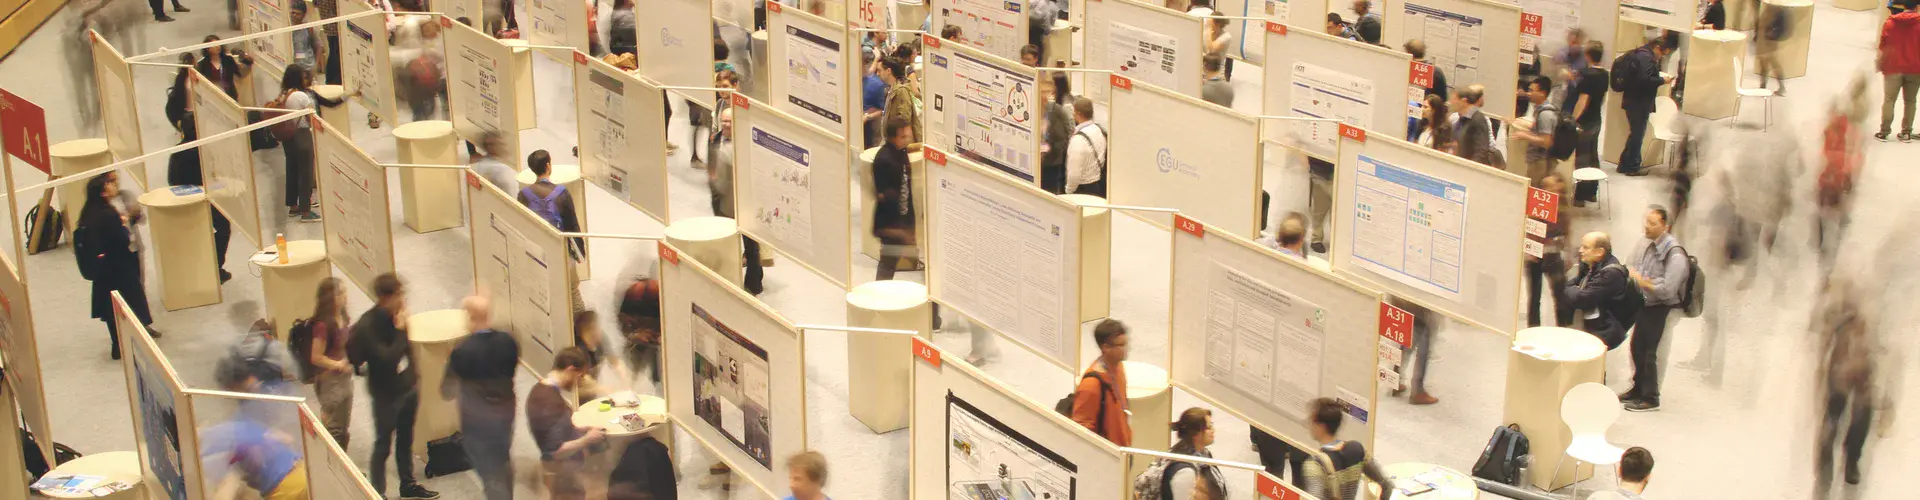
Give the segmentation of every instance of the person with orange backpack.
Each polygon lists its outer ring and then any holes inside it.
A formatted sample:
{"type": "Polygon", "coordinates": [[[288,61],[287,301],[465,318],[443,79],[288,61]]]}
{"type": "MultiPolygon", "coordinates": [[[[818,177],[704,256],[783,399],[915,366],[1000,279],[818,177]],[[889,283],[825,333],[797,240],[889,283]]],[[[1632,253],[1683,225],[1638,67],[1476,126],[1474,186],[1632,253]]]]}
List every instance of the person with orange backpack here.
{"type": "MultiPolygon", "coordinates": [[[[1847,224],[1848,204],[1863,157],[1859,143],[1860,133],[1847,103],[1836,103],[1822,135],[1821,167],[1816,184],[1816,230],[1818,248],[1826,262],[1830,262],[1837,249],[1837,244],[1847,224]]],[[[1864,91],[1864,80],[1855,79],[1854,88],[1864,91]]]]}

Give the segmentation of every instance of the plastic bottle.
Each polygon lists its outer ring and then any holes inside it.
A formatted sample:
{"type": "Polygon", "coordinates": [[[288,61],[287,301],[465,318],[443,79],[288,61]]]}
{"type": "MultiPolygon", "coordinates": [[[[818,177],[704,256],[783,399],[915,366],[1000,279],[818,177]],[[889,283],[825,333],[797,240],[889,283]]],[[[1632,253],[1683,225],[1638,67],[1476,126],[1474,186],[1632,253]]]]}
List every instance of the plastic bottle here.
{"type": "Polygon", "coordinates": [[[278,256],[278,263],[283,264],[289,264],[288,245],[283,233],[276,233],[276,248],[278,256]]]}

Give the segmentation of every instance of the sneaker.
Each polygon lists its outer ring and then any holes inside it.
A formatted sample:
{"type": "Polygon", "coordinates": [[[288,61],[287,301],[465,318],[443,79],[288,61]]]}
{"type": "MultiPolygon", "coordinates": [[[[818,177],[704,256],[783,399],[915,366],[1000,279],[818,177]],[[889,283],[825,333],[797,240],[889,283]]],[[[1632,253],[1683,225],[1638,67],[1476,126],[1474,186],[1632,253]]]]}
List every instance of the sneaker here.
{"type": "Polygon", "coordinates": [[[1431,405],[1439,402],[1438,398],[1425,392],[1420,392],[1413,395],[1409,400],[1412,405],[1431,405]]]}
{"type": "Polygon", "coordinates": [[[412,484],[410,485],[403,485],[400,489],[400,498],[404,500],[434,500],[440,498],[441,495],[437,492],[429,490],[418,484],[412,484]]]}
{"type": "Polygon", "coordinates": [[[157,22],[162,22],[162,23],[175,21],[175,19],[171,17],[162,15],[163,16],[156,16],[154,20],[157,22]]]}
{"type": "Polygon", "coordinates": [[[1659,402],[1643,399],[1625,402],[1623,406],[1625,410],[1635,412],[1647,412],[1658,411],[1660,407],[1659,402]]]}
{"type": "Polygon", "coordinates": [[[222,269],[219,273],[221,283],[225,284],[224,283],[232,279],[232,274],[226,270],[222,269]]]}
{"type": "Polygon", "coordinates": [[[1881,142],[1887,142],[1889,134],[1888,132],[1878,132],[1872,136],[1877,140],[1881,142]]]}
{"type": "Polygon", "coordinates": [[[188,13],[192,10],[183,6],[175,5],[173,9],[176,13],[188,13]]]}
{"type": "Polygon", "coordinates": [[[298,217],[298,221],[305,223],[320,222],[322,219],[319,213],[310,211],[298,217]]]}

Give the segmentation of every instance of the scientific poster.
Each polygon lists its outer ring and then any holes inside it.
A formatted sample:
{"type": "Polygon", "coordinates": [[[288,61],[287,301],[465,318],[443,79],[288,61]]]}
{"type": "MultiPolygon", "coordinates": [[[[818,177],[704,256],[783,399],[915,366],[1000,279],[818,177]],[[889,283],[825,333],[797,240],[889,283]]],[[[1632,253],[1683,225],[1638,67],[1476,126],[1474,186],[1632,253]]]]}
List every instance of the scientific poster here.
{"type": "MultiPolygon", "coordinates": [[[[264,245],[261,234],[257,191],[253,184],[253,159],[249,134],[240,134],[198,148],[203,168],[204,188],[211,204],[229,219],[235,231],[256,247],[264,245]]],[[[192,94],[197,130],[201,137],[209,137],[237,129],[248,121],[240,107],[212,82],[196,76],[193,80],[192,94]]]]}
{"type": "Polygon", "coordinates": [[[1484,23],[1482,19],[1407,1],[1404,5],[1406,15],[1404,20],[1412,28],[1405,32],[1410,37],[1420,37],[1426,41],[1428,48],[1427,55],[1446,73],[1449,87],[1460,88],[1473,84],[1484,84],[1479,74],[1481,65],[1481,52],[1484,23]]]}
{"type": "Polygon", "coordinates": [[[586,0],[529,0],[526,4],[527,19],[519,23],[533,45],[571,46],[582,52],[590,51],[587,17],[586,0]]]}
{"type": "Polygon", "coordinates": [[[935,191],[933,250],[941,266],[964,272],[943,272],[934,283],[934,293],[984,324],[1066,365],[1076,360],[1077,345],[1065,345],[1077,336],[1062,336],[1060,330],[1067,321],[1063,298],[1075,284],[1065,278],[1065,238],[1078,238],[1078,234],[1063,234],[1063,222],[1024,199],[1006,195],[976,180],[979,176],[950,174],[959,166],[934,167],[935,191]]]}
{"type": "MultiPolygon", "coordinates": [[[[827,34],[814,32],[794,24],[788,24],[785,29],[788,36],[786,42],[786,100],[805,112],[797,113],[828,130],[838,131],[846,129],[844,112],[847,108],[843,98],[847,93],[845,78],[847,74],[843,67],[841,42],[830,38],[827,34]]],[[[843,36],[844,32],[831,35],[843,36]]]]}
{"type": "Polygon", "coordinates": [[[751,128],[749,154],[750,175],[755,189],[750,193],[756,198],[751,206],[758,208],[751,216],[770,234],[760,234],[774,240],[775,246],[790,252],[807,252],[813,248],[812,223],[813,214],[810,186],[811,179],[812,153],[805,147],[788,138],[784,138],[767,129],[756,126],[751,128]]]}
{"type": "MultiPolygon", "coordinates": [[[[250,35],[285,28],[291,26],[286,0],[245,0],[245,12],[243,24],[243,34],[250,35]]],[[[292,61],[292,44],[290,32],[275,35],[255,38],[247,42],[248,52],[260,63],[264,63],[273,70],[272,74],[276,75],[292,61]]]]}
{"type": "MultiPolygon", "coordinates": [[[[115,161],[137,157],[144,154],[132,77],[131,68],[118,52],[105,40],[94,34],[91,40],[92,58],[101,112],[108,145],[115,161]]],[[[134,173],[141,186],[147,185],[145,168],[127,169],[134,173]]]]}
{"type": "Polygon", "coordinates": [[[320,200],[326,219],[324,226],[325,244],[329,260],[341,269],[348,279],[371,296],[375,277],[395,270],[386,170],[334,130],[316,131],[316,166],[320,181],[320,200]]]}
{"type": "Polygon", "coordinates": [[[577,52],[574,57],[576,112],[579,142],[579,156],[586,179],[659,222],[668,220],[665,124],[663,120],[665,100],[661,90],[646,81],[577,52]]]}
{"type": "Polygon", "coordinates": [[[549,320],[556,310],[549,286],[551,273],[560,272],[552,268],[560,256],[552,256],[505,220],[498,213],[488,214],[483,231],[491,231],[494,237],[486,239],[495,246],[487,253],[501,274],[505,276],[509,300],[507,312],[515,333],[532,340],[549,354],[572,344],[570,332],[559,332],[550,327],[549,320]]]}
{"type": "Polygon", "coordinates": [[[1215,261],[1211,272],[1205,334],[1205,376],[1267,405],[1281,413],[1303,417],[1309,402],[1319,394],[1326,330],[1326,311],[1313,303],[1215,261]]]}
{"type": "Polygon", "coordinates": [[[123,363],[136,429],[136,447],[143,462],[142,466],[147,482],[160,496],[159,500],[186,500],[197,497],[198,484],[188,484],[187,477],[196,477],[197,447],[192,445],[194,435],[190,426],[194,423],[190,400],[185,402],[185,411],[181,403],[186,400],[176,375],[139,324],[132,310],[114,293],[115,320],[125,335],[120,337],[125,356],[123,363]]]}
{"type": "Polygon", "coordinates": [[[1460,278],[1464,255],[1468,193],[1464,185],[1385,163],[1361,154],[1357,169],[1351,239],[1356,264],[1382,275],[1451,300],[1460,301],[1460,278]]]}
{"type": "Polygon", "coordinates": [[[1041,446],[1034,440],[1008,426],[949,391],[947,395],[947,414],[946,465],[949,500],[983,500],[1024,499],[1071,500],[1076,497],[1077,466],[1058,453],[1041,446]]]}
{"type": "MultiPolygon", "coordinates": [[[[372,16],[349,20],[341,25],[340,50],[342,77],[346,89],[360,89],[360,94],[355,98],[365,107],[388,122],[397,123],[395,95],[393,85],[393,67],[390,61],[388,39],[383,16],[372,16]]],[[[341,0],[341,15],[348,16],[372,9],[363,0],[341,0]]]]}
{"type": "MultiPolygon", "coordinates": [[[[1293,66],[1290,111],[1292,115],[1337,120],[1341,123],[1372,130],[1372,104],[1375,99],[1375,88],[1373,82],[1357,76],[1305,62],[1295,62],[1293,66]]],[[[1321,158],[1334,158],[1338,151],[1338,123],[1323,122],[1291,121],[1289,132],[1294,143],[1305,149],[1308,153],[1321,158]]]]}
{"type": "Polygon", "coordinates": [[[1156,32],[1115,21],[1109,27],[1108,60],[1116,74],[1167,89],[1178,89],[1177,83],[1179,79],[1176,72],[1177,40],[1174,36],[1156,32]]]}
{"type": "Polygon", "coordinates": [[[456,23],[443,23],[446,43],[450,114],[457,133],[470,142],[478,142],[489,133],[501,135],[508,150],[497,156],[516,159],[521,158],[518,148],[518,118],[514,90],[507,80],[512,62],[510,48],[470,27],[456,23]]]}
{"type": "Polygon", "coordinates": [[[627,156],[629,137],[626,128],[630,120],[625,116],[627,84],[615,76],[596,70],[589,70],[586,84],[580,87],[587,112],[579,115],[582,127],[591,134],[582,132],[582,159],[588,161],[589,181],[599,185],[621,200],[629,200],[630,165],[622,159],[638,160],[627,156]]]}
{"type": "Polygon", "coordinates": [[[932,27],[936,35],[946,26],[959,26],[961,33],[958,42],[1003,58],[1018,60],[1020,48],[1027,44],[1028,38],[1027,28],[1028,20],[1025,10],[1029,5],[1025,0],[956,0],[950,3],[941,3],[938,15],[940,24],[932,27]]]}
{"type": "Polygon", "coordinates": [[[772,467],[769,401],[769,382],[770,370],[767,352],[712,316],[696,302],[692,305],[693,357],[695,414],[717,429],[745,453],[765,467],[772,467]]]}
{"type": "MultiPolygon", "coordinates": [[[[1035,106],[1038,96],[1035,79],[1031,74],[1011,71],[955,50],[951,63],[954,103],[939,103],[933,113],[948,113],[953,116],[954,148],[960,155],[1028,182],[1036,180],[1038,162],[1034,129],[1040,118],[1041,109],[1035,106]]],[[[935,65],[942,65],[946,58],[936,56],[935,65]]]]}

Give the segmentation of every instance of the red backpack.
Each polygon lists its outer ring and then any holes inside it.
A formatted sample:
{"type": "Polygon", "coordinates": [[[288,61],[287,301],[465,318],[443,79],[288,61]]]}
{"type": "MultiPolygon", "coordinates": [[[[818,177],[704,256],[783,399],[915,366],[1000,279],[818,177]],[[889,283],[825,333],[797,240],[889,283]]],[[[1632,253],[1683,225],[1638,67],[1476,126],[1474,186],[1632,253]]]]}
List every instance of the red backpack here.
{"type": "Polygon", "coordinates": [[[1824,164],[1817,181],[1817,197],[1821,207],[1836,207],[1852,189],[1855,181],[1856,171],[1860,158],[1854,145],[1853,134],[1854,125],[1846,116],[1837,114],[1829,123],[1824,133],[1822,155],[1824,164]]]}

